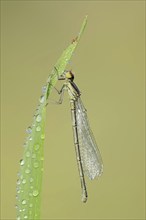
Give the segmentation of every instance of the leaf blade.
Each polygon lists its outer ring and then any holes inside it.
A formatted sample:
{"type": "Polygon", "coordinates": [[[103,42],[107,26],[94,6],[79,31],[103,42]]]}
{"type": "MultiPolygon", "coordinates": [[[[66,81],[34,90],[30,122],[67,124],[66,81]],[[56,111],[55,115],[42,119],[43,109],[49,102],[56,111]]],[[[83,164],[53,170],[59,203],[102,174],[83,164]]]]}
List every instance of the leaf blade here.
{"type": "Polygon", "coordinates": [[[57,81],[59,76],[63,73],[68,63],[71,58],[73,53],[76,48],[87,23],[87,16],[86,16],[81,27],[79,34],[63,52],[61,56],[56,63],[47,81],[47,84],[43,93],[40,98],[39,104],[36,110],[33,120],[32,124],[27,130],[28,135],[26,141],[23,155],[23,159],[20,160],[20,168],[17,183],[17,195],[16,193],[17,201],[17,220],[26,219],[40,219],[41,194],[42,188],[43,167],[44,153],[45,126],[46,116],[46,111],[47,101],[50,94],[57,81]]]}

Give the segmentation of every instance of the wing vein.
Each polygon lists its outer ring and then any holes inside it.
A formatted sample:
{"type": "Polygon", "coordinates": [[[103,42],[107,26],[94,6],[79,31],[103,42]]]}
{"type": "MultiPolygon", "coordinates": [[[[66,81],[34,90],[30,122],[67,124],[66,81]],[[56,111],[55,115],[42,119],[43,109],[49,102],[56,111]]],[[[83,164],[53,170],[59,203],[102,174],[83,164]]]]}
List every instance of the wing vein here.
{"type": "Polygon", "coordinates": [[[100,176],[103,170],[103,165],[101,156],[94,137],[89,125],[87,114],[82,102],[80,98],[79,98],[75,101],[76,109],[77,127],[79,139],[79,143],[80,147],[81,155],[82,162],[84,173],[88,176],[90,180],[94,179],[96,177],[100,176]]]}

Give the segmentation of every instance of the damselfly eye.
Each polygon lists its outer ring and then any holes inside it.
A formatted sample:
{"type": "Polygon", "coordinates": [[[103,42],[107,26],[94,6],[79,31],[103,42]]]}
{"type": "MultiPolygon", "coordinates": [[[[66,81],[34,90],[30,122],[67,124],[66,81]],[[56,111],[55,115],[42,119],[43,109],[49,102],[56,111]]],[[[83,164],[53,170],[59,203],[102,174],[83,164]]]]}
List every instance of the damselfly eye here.
{"type": "Polygon", "coordinates": [[[66,78],[72,81],[74,80],[74,75],[71,70],[69,71],[67,71],[66,74],[66,78]]]}

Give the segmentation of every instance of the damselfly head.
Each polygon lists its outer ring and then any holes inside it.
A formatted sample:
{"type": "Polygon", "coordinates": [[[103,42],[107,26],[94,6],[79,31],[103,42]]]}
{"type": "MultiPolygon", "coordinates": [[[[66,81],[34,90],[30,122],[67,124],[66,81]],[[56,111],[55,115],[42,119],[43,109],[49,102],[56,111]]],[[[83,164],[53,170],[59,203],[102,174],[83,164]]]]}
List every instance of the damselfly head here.
{"type": "Polygon", "coordinates": [[[73,81],[74,79],[74,75],[70,69],[69,71],[65,71],[65,75],[66,79],[73,81]]]}

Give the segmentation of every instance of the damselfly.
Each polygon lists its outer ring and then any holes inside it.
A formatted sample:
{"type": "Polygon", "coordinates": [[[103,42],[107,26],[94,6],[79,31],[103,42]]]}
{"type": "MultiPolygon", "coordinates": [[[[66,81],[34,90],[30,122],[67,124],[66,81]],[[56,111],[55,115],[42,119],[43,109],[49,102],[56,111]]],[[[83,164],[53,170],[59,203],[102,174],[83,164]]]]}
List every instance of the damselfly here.
{"type": "Polygon", "coordinates": [[[61,94],[59,102],[60,104],[62,103],[64,91],[67,90],[69,95],[70,101],[72,119],[72,123],[74,138],[74,142],[75,148],[78,167],[81,184],[82,194],[82,201],[86,203],[88,197],[85,179],[85,175],[89,176],[90,181],[101,175],[103,170],[103,165],[101,156],[95,140],[92,132],[90,128],[87,116],[87,112],[82,102],[80,97],[81,93],[77,86],[74,82],[74,74],[70,71],[65,71],[59,79],[60,80],[66,80],[61,89],[59,93],[60,94],[61,94]]]}

